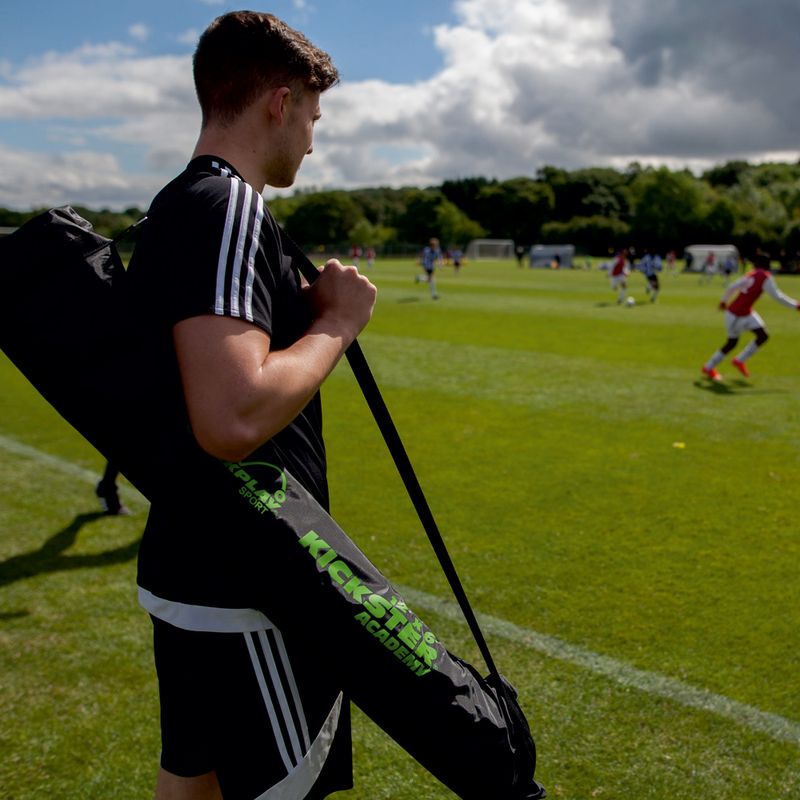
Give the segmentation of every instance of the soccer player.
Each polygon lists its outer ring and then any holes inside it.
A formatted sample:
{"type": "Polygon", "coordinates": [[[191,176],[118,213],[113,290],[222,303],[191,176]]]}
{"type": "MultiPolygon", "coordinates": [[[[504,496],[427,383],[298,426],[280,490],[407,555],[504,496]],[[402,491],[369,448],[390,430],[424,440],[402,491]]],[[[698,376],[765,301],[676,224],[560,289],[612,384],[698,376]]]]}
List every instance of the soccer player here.
{"type": "Polygon", "coordinates": [[[429,244],[424,247],[420,257],[420,262],[425,274],[415,276],[415,282],[423,281],[429,284],[432,299],[437,300],[439,296],[436,289],[435,276],[435,269],[443,263],[443,257],[438,238],[431,238],[429,244]]]}
{"type": "Polygon", "coordinates": [[[722,381],[722,376],[715,367],[737,346],[740,335],[745,331],[752,331],[756,337],[732,361],[733,366],[746,378],[750,375],[746,363],[769,338],[763,319],[752,307],[764,292],[785,306],[800,310],[800,303],[780,291],[770,271],[770,256],[766,253],[758,253],[753,260],[755,268],[727,288],[719,304],[720,310],[725,310],[725,324],[728,338],[721,348],[715,352],[702,368],[702,373],[713,381],[722,381]]]}
{"type": "Polygon", "coordinates": [[[624,303],[627,291],[627,279],[630,270],[628,264],[626,251],[623,249],[617,253],[609,273],[611,287],[612,291],[617,291],[617,304],[624,303]]]}
{"type": "Polygon", "coordinates": [[[651,302],[655,302],[658,296],[660,290],[660,286],[658,274],[662,268],[662,261],[660,255],[656,254],[652,254],[646,251],[639,263],[638,268],[644,275],[647,282],[646,291],[650,296],[651,302]]]}

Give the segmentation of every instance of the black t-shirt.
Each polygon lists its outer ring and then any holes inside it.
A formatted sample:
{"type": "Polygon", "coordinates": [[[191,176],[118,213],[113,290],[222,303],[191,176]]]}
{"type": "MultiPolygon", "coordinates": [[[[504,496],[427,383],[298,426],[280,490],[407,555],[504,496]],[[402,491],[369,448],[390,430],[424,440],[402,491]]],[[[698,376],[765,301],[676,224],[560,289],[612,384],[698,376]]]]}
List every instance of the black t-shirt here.
{"type": "MultiPolygon", "coordinates": [[[[278,227],[258,192],[244,182],[233,166],[218,158],[200,156],[154,198],[127,273],[137,344],[151,373],[149,385],[157,388],[158,396],[142,414],[150,414],[160,429],[188,430],[188,420],[172,338],[172,328],[181,320],[209,314],[239,318],[261,328],[271,337],[271,350],[284,349],[299,339],[311,323],[310,313],[300,294],[300,277],[282,248],[278,227]]],[[[252,565],[246,563],[248,554],[236,551],[226,515],[211,504],[192,501],[203,492],[203,486],[183,487],[176,475],[175,498],[153,501],[140,549],[138,585],[158,597],[189,604],[234,607],[250,606],[252,565]]],[[[318,393],[295,420],[268,443],[270,461],[278,451],[283,466],[327,509],[328,501],[320,399],[318,393]]],[[[264,461],[258,449],[247,460],[264,461]]]]}

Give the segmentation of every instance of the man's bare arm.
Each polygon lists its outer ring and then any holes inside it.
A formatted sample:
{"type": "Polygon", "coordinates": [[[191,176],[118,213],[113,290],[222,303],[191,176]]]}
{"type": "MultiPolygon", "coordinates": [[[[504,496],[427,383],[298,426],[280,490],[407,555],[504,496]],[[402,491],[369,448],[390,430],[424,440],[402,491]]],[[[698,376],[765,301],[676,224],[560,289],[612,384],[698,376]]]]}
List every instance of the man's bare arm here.
{"type": "Polygon", "coordinates": [[[376,294],[375,287],[352,267],[343,267],[338,261],[330,261],[315,284],[305,290],[316,316],[305,335],[288,349],[270,351],[270,337],[261,329],[239,319],[209,315],[186,319],[175,326],[173,336],[192,429],[201,447],[218,458],[237,460],[246,456],[289,424],[310,400],[371,316],[376,294]]]}

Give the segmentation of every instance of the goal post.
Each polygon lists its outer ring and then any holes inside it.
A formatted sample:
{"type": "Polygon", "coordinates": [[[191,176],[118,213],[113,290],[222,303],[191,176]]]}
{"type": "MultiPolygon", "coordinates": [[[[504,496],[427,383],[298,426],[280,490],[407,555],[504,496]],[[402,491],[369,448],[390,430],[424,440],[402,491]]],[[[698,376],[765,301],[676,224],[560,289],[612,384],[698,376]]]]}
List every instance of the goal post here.
{"type": "Polygon", "coordinates": [[[509,239],[474,239],[469,242],[466,249],[466,257],[471,260],[493,260],[512,259],[515,254],[515,248],[514,241],[509,239]]]}

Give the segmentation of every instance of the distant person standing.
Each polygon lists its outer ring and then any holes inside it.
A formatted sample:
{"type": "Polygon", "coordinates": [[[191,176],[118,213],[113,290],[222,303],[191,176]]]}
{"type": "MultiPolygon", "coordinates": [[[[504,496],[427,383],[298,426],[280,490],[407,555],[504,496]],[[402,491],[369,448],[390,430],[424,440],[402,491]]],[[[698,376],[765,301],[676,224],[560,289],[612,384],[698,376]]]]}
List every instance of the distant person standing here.
{"type": "Polygon", "coordinates": [[[437,300],[439,296],[436,290],[435,275],[435,269],[443,263],[443,257],[438,238],[431,238],[429,244],[423,248],[420,258],[420,262],[425,275],[415,275],[415,282],[423,281],[428,283],[432,299],[437,300]]]}
{"type": "Polygon", "coordinates": [[[785,306],[800,310],[800,303],[780,291],[770,271],[770,256],[766,253],[760,253],[754,257],[754,269],[732,284],[727,288],[719,304],[720,309],[725,311],[725,323],[728,337],[724,345],[712,355],[702,368],[702,373],[713,381],[721,381],[722,377],[715,367],[737,346],[740,335],[745,331],[752,331],[756,339],[750,343],[732,361],[733,366],[745,377],[749,377],[750,373],[745,363],[769,339],[764,322],[758,313],[753,310],[753,306],[764,292],[785,306]]]}
{"type": "Polygon", "coordinates": [[[723,263],[724,286],[728,286],[730,283],[731,277],[738,268],[738,263],[736,258],[732,253],[728,253],[723,263]]]}
{"type": "Polygon", "coordinates": [[[370,271],[374,266],[376,256],[376,252],[374,247],[370,246],[366,248],[365,255],[367,263],[367,267],[370,271]]]}
{"type": "Polygon", "coordinates": [[[95,492],[105,513],[109,515],[130,515],[130,510],[120,501],[117,480],[119,471],[113,463],[107,462],[103,475],[99,483],[97,484],[95,492]]]}
{"type": "Polygon", "coordinates": [[[358,245],[355,244],[351,246],[350,252],[350,256],[351,262],[354,266],[358,267],[360,258],[362,254],[362,248],[358,245]]]}
{"type": "Polygon", "coordinates": [[[617,304],[621,304],[625,301],[627,290],[627,279],[629,272],[629,268],[626,251],[623,249],[617,253],[610,269],[609,273],[611,290],[617,292],[617,304]]]}
{"type": "Polygon", "coordinates": [[[515,249],[515,253],[518,264],[518,267],[523,268],[523,261],[525,253],[525,248],[521,245],[517,245],[515,249]]]}
{"type": "Polygon", "coordinates": [[[452,251],[452,265],[453,265],[455,274],[458,274],[462,265],[463,259],[463,251],[459,248],[457,248],[452,251]]]}
{"type": "Polygon", "coordinates": [[[717,260],[714,251],[709,251],[704,261],[702,274],[700,280],[701,283],[706,282],[712,282],[717,270],[717,260]]]}

